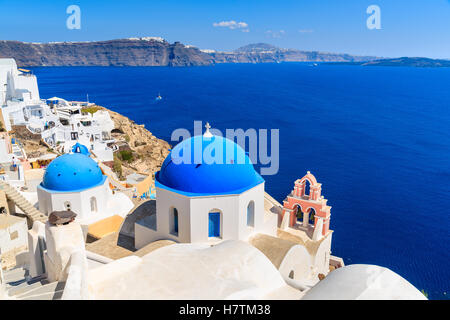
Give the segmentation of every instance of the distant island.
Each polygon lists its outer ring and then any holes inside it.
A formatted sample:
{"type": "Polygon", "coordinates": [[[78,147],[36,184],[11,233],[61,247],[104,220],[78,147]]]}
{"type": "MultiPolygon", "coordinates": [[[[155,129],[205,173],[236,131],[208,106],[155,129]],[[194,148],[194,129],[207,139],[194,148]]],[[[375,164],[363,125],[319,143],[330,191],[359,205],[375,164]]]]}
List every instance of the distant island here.
{"type": "Polygon", "coordinates": [[[419,57],[399,57],[401,58],[383,59],[379,59],[370,61],[360,62],[331,62],[326,64],[337,64],[341,65],[343,64],[350,65],[373,66],[392,66],[415,67],[450,67],[450,60],[436,59],[425,58],[419,57]]]}
{"type": "Polygon", "coordinates": [[[437,60],[425,58],[402,58],[388,59],[372,56],[361,56],[342,53],[331,53],[315,51],[304,51],[296,49],[285,49],[264,43],[250,44],[229,52],[203,49],[177,42],[171,43],[159,37],[141,37],[103,41],[81,42],[66,42],[32,43],[14,41],[0,40],[0,57],[10,57],[15,59],[18,65],[25,67],[48,66],[182,66],[205,66],[226,63],[270,63],[293,62],[334,63],[342,64],[372,66],[403,66],[426,67],[450,67],[450,60],[437,60]]]}
{"type": "Polygon", "coordinates": [[[379,59],[375,57],[313,51],[303,51],[295,49],[284,49],[262,43],[248,45],[230,52],[225,52],[213,50],[204,50],[178,42],[170,43],[160,37],[144,37],[90,42],[67,42],[29,43],[17,41],[0,40],[0,57],[7,57],[14,58],[18,65],[30,67],[39,66],[197,66],[212,65],[222,63],[268,63],[291,62],[364,62],[379,59]]]}

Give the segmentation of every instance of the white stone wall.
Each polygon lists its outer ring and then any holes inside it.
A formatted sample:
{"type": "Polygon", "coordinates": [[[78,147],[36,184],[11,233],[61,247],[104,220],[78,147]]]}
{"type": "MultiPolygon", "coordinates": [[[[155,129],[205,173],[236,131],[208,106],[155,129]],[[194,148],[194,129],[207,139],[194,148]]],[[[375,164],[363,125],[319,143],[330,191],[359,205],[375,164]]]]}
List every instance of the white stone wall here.
{"type": "Polygon", "coordinates": [[[14,77],[14,81],[16,90],[20,92],[16,92],[16,96],[19,95],[24,99],[24,101],[30,100],[34,100],[35,101],[40,99],[36,76],[32,75],[21,75],[14,77]],[[28,90],[29,94],[22,93],[28,90]]]}
{"type": "Polygon", "coordinates": [[[332,233],[331,233],[327,235],[327,236],[321,243],[314,257],[314,266],[317,271],[317,274],[321,273],[325,275],[329,274],[329,268],[331,252],[332,233]]]}
{"type": "Polygon", "coordinates": [[[239,217],[238,215],[239,223],[239,240],[245,240],[253,234],[258,233],[264,233],[264,183],[263,183],[243,193],[239,197],[239,217]],[[250,202],[250,201],[254,201],[254,227],[247,226],[247,208],[250,202]]]}
{"type": "Polygon", "coordinates": [[[70,223],[66,225],[56,226],[51,226],[48,221],[45,226],[45,234],[47,250],[44,256],[46,270],[50,281],[63,281],[67,278],[66,267],[69,262],[72,253],[76,251],[84,251],[85,249],[84,237],[81,226],[75,222],[70,223]]]}
{"type": "Polygon", "coordinates": [[[220,223],[220,229],[221,239],[226,240],[232,239],[237,240],[239,239],[239,219],[240,211],[239,195],[228,195],[224,196],[220,196],[200,197],[192,198],[190,203],[191,209],[191,243],[202,242],[207,242],[209,239],[208,235],[209,231],[209,212],[221,212],[220,223]]]}
{"type": "Polygon", "coordinates": [[[147,226],[145,226],[145,221],[140,223],[135,223],[135,247],[138,249],[156,240],[167,239],[173,240],[177,242],[191,242],[190,217],[190,200],[189,198],[161,188],[156,188],[156,196],[158,200],[156,202],[156,230],[152,230],[147,226]],[[170,222],[169,217],[170,209],[174,207],[178,209],[178,236],[170,234],[170,222]]]}
{"type": "Polygon", "coordinates": [[[12,158],[12,154],[8,153],[9,149],[8,151],[7,142],[6,143],[5,139],[0,139],[0,163],[4,163],[11,162],[12,158]]]}
{"type": "Polygon", "coordinates": [[[103,185],[85,190],[80,192],[50,192],[39,186],[37,187],[39,205],[39,209],[47,215],[54,211],[61,211],[66,210],[65,203],[70,202],[71,206],[71,210],[77,214],[77,220],[88,219],[96,215],[100,215],[108,210],[108,202],[112,194],[109,188],[107,178],[103,185]],[[91,212],[91,203],[90,201],[91,197],[95,197],[97,204],[97,212],[91,212]]]}
{"type": "Polygon", "coordinates": [[[314,270],[313,259],[304,246],[300,245],[295,245],[288,251],[279,267],[279,271],[285,280],[291,275],[293,276],[291,279],[304,283],[313,280],[314,274],[314,270]]]}
{"type": "Polygon", "coordinates": [[[319,281],[318,274],[328,275],[329,270],[332,234],[329,234],[321,243],[315,254],[311,255],[303,245],[295,245],[288,251],[279,267],[280,272],[285,279],[289,278],[289,276],[293,271],[293,277],[292,279],[308,285],[314,284],[319,281]]]}
{"type": "Polygon", "coordinates": [[[21,248],[26,249],[28,241],[27,231],[28,231],[26,219],[13,216],[9,217],[5,215],[0,215],[0,226],[3,226],[0,229],[0,251],[4,254],[12,250],[21,248]]]}

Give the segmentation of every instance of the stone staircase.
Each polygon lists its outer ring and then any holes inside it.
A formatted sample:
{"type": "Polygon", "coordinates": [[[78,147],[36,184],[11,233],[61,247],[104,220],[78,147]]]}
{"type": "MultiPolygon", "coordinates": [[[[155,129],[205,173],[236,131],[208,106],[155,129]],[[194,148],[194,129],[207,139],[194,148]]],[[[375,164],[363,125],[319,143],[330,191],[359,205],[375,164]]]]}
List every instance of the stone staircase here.
{"type": "Polygon", "coordinates": [[[60,300],[62,296],[65,285],[63,282],[48,282],[45,277],[39,277],[31,278],[28,273],[28,270],[20,267],[7,271],[3,271],[3,276],[5,285],[4,288],[9,298],[20,300],[60,300]]]}
{"type": "Polygon", "coordinates": [[[23,212],[31,221],[31,225],[33,225],[34,221],[38,221],[46,223],[47,217],[43,213],[38,210],[27,200],[13,187],[4,181],[0,180],[0,187],[5,193],[7,198],[15,203],[18,208],[23,211],[23,212]]]}

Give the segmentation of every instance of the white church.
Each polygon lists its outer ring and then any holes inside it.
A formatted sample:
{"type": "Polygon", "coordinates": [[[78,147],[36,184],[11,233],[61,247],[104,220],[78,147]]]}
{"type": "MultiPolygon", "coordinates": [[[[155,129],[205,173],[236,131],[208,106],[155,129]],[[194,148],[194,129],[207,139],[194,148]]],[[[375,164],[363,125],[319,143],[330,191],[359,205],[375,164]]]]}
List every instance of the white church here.
{"type": "Polygon", "coordinates": [[[148,217],[143,223],[136,224],[135,246],[139,248],[155,240],[168,239],[184,243],[204,243],[230,239],[239,240],[247,240],[252,234],[263,233],[276,236],[277,228],[277,216],[273,214],[267,215],[264,210],[264,180],[254,169],[253,165],[243,149],[231,140],[218,136],[212,136],[208,130],[203,136],[196,136],[183,141],[176,146],[165,160],[160,171],[156,173],[156,215],[148,217]],[[214,148],[217,152],[221,152],[220,159],[216,158],[214,163],[208,163],[202,158],[203,163],[195,163],[195,151],[198,146],[201,155],[214,148]],[[187,159],[182,153],[189,153],[187,159]],[[177,164],[177,158],[183,162],[177,164]]]}
{"type": "Polygon", "coordinates": [[[107,176],[103,174],[97,162],[87,155],[82,153],[78,149],[73,153],[68,153],[60,156],[51,162],[46,170],[41,184],[37,186],[38,204],[39,210],[47,215],[54,211],[65,211],[70,210],[77,214],[76,220],[83,225],[88,225],[113,215],[125,216],[133,207],[132,201],[124,194],[120,192],[112,193],[107,176]]]}

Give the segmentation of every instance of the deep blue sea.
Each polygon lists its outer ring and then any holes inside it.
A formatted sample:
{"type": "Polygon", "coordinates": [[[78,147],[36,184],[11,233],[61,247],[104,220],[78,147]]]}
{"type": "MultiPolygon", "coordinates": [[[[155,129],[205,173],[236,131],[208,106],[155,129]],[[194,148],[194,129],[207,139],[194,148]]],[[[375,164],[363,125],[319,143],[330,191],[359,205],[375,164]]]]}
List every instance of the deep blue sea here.
{"type": "Polygon", "coordinates": [[[315,67],[299,63],[238,65],[237,64],[183,68],[149,67],[75,67],[32,68],[37,76],[42,99],[57,96],[72,100],[85,100],[88,93],[89,100],[121,113],[146,126],[157,137],[169,140],[173,129],[186,128],[193,131],[193,120],[209,121],[214,128],[255,128],[280,129],[280,169],[277,175],[265,176],[267,191],[281,202],[293,187],[294,181],[310,170],[322,185],[323,194],[331,207],[331,227],[334,231],[331,254],[343,257],[346,264],[365,263],[381,265],[391,269],[407,279],[419,289],[424,289],[432,299],[447,299],[450,295],[450,245],[449,240],[450,216],[450,68],[371,67],[326,65],[315,67]],[[159,92],[164,100],[154,101],[159,92]]]}

